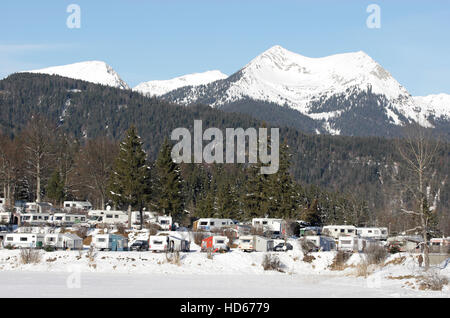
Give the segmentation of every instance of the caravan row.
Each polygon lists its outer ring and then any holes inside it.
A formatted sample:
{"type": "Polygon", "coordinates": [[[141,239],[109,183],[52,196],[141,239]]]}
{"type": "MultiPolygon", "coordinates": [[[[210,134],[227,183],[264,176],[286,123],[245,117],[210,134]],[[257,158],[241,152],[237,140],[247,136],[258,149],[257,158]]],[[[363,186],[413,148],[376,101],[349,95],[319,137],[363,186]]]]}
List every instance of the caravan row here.
{"type": "Polygon", "coordinates": [[[66,249],[79,250],[83,248],[83,242],[81,238],[74,234],[68,233],[50,233],[46,234],[38,233],[9,233],[4,236],[1,244],[3,247],[20,248],[41,248],[47,246],[52,247],[56,249],[66,249]]]}
{"type": "Polygon", "coordinates": [[[358,228],[352,225],[331,225],[322,227],[322,234],[338,239],[342,236],[348,236],[355,237],[368,238],[380,240],[386,240],[388,237],[388,229],[384,227],[358,228]]]}

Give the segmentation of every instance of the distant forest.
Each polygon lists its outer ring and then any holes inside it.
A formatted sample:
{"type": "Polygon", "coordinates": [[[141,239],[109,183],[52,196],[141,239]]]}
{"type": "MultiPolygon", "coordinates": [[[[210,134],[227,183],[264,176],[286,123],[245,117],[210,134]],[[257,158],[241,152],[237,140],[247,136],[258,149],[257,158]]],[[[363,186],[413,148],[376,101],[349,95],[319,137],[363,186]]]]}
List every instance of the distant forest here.
{"type": "MultiPolygon", "coordinates": [[[[111,166],[117,154],[118,142],[124,138],[128,129],[134,124],[143,144],[149,163],[158,179],[156,162],[171,131],[179,126],[192,130],[194,119],[203,119],[203,129],[209,127],[226,128],[271,126],[270,124],[243,114],[213,109],[204,105],[180,106],[155,98],[145,97],[138,93],[56,76],[23,73],[12,75],[0,82],[0,119],[2,164],[16,157],[15,176],[6,176],[7,168],[2,170],[3,195],[9,191],[15,199],[35,200],[36,196],[35,178],[30,160],[30,148],[26,147],[33,125],[53,131],[47,138],[52,140],[45,167],[42,172],[42,197],[48,197],[51,184],[63,184],[63,198],[89,199],[99,207],[110,199],[108,194],[90,190],[92,181],[85,166],[90,154],[101,156],[111,166]],[[103,151],[96,155],[95,149],[103,151]]],[[[351,137],[307,134],[296,128],[280,126],[280,136],[283,147],[283,167],[277,175],[260,181],[253,165],[233,165],[181,164],[180,171],[182,180],[183,208],[193,216],[222,216],[245,219],[262,213],[296,219],[304,218],[318,224],[345,223],[349,224],[389,226],[394,232],[408,229],[413,222],[400,213],[401,207],[411,207],[413,201],[402,186],[410,180],[397,148],[398,140],[379,137],[351,137]],[[249,193],[260,194],[252,199],[245,196],[249,193]],[[291,199],[282,199],[289,192],[291,199]],[[255,205],[257,200],[261,206],[255,205]]],[[[450,234],[450,205],[448,184],[450,148],[448,143],[441,142],[431,169],[440,183],[431,195],[435,198],[437,226],[441,233],[450,234]]],[[[150,200],[148,208],[158,210],[157,202],[150,200]]],[[[103,167],[105,181],[111,167],[103,167]]]]}

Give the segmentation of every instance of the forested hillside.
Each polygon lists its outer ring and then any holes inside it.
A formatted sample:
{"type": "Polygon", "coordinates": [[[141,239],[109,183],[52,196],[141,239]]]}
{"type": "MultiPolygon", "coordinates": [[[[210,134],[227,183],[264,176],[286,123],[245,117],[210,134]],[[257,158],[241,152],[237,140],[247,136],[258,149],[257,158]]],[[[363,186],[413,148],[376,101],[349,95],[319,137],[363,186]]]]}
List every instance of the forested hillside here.
{"type": "MultiPolygon", "coordinates": [[[[116,141],[122,139],[125,131],[134,124],[142,140],[150,161],[155,162],[165,138],[169,138],[172,130],[178,127],[185,127],[192,130],[194,119],[203,119],[203,127],[234,128],[260,127],[263,123],[247,115],[217,110],[203,105],[187,107],[171,104],[155,98],[149,98],[128,90],[123,90],[55,76],[22,73],[12,75],[0,82],[0,130],[9,137],[19,136],[33,116],[38,114],[47,118],[66,133],[79,140],[82,147],[88,141],[104,135],[116,141]]],[[[409,224],[398,222],[404,218],[398,212],[401,206],[408,206],[409,200],[400,183],[407,181],[395,140],[373,137],[348,137],[306,134],[292,127],[280,127],[280,137],[288,146],[285,161],[289,163],[291,175],[297,182],[295,193],[303,193],[299,198],[304,201],[301,209],[322,211],[324,222],[340,222],[381,223],[401,229],[409,224]],[[357,218],[342,217],[351,211],[357,218]]],[[[187,197],[186,208],[197,211],[200,215],[225,198],[218,193],[237,192],[240,196],[246,189],[246,180],[252,179],[251,168],[229,165],[184,165],[182,169],[187,197]]],[[[441,143],[433,165],[438,185],[436,192],[436,210],[442,227],[449,223],[449,187],[448,183],[450,150],[449,144],[441,143]]],[[[305,130],[310,131],[312,127],[305,121],[305,130]]]]}

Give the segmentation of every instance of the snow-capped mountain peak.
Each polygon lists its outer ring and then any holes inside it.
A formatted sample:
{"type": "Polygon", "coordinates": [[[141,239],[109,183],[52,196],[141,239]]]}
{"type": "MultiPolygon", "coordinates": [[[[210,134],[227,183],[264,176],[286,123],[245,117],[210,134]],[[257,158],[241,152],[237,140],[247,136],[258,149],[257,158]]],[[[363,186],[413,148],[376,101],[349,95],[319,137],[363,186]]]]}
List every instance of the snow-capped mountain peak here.
{"type": "Polygon", "coordinates": [[[445,94],[436,94],[425,96],[418,96],[414,97],[417,106],[420,108],[421,112],[427,115],[431,115],[437,118],[450,119],[450,94],[445,94]]]}
{"type": "Polygon", "coordinates": [[[366,90],[370,86],[373,93],[386,95],[389,100],[409,96],[408,92],[385,70],[369,56],[362,51],[351,53],[338,54],[319,58],[310,58],[289,51],[277,45],[264,52],[255,58],[242,69],[242,79],[234,86],[233,93],[238,95],[245,94],[252,98],[274,102],[280,104],[286,104],[304,113],[309,113],[308,104],[313,99],[344,92],[351,87],[356,87],[362,90],[366,90]]]}
{"type": "Polygon", "coordinates": [[[59,66],[50,67],[36,70],[28,71],[26,72],[56,75],[90,82],[124,89],[129,89],[129,87],[114,70],[111,66],[102,61],[97,61],[88,61],[59,66]]]}
{"type": "Polygon", "coordinates": [[[200,73],[189,74],[178,77],[168,80],[157,80],[145,82],[140,84],[133,88],[133,90],[140,92],[146,95],[155,96],[160,96],[170,91],[180,88],[180,87],[205,85],[218,80],[227,78],[228,76],[218,70],[213,70],[200,73]]]}

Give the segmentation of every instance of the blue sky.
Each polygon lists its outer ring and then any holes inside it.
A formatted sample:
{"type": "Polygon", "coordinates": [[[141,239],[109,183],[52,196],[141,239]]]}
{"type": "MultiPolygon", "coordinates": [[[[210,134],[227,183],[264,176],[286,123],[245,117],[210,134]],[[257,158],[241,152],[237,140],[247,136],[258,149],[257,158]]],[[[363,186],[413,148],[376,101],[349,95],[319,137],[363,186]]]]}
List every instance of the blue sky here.
{"type": "Polygon", "coordinates": [[[134,86],[143,81],[169,78],[189,73],[218,69],[230,75],[263,51],[276,44],[305,56],[318,57],[339,53],[363,50],[383,66],[414,95],[425,95],[435,93],[450,93],[450,0],[419,1],[405,0],[373,1],[353,0],[331,1],[245,0],[107,0],[43,0],[37,1],[13,0],[2,0],[0,6],[0,78],[14,72],[90,60],[103,60],[112,66],[129,85],[134,86]],[[81,6],[81,29],[67,29],[66,22],[68,15],[66,8],[71,2],[81,6]],[[381,9],[381,29],[369,29],[366,25],[367,14],[366,9],[370,3],[377,3],[381,9]]]}

